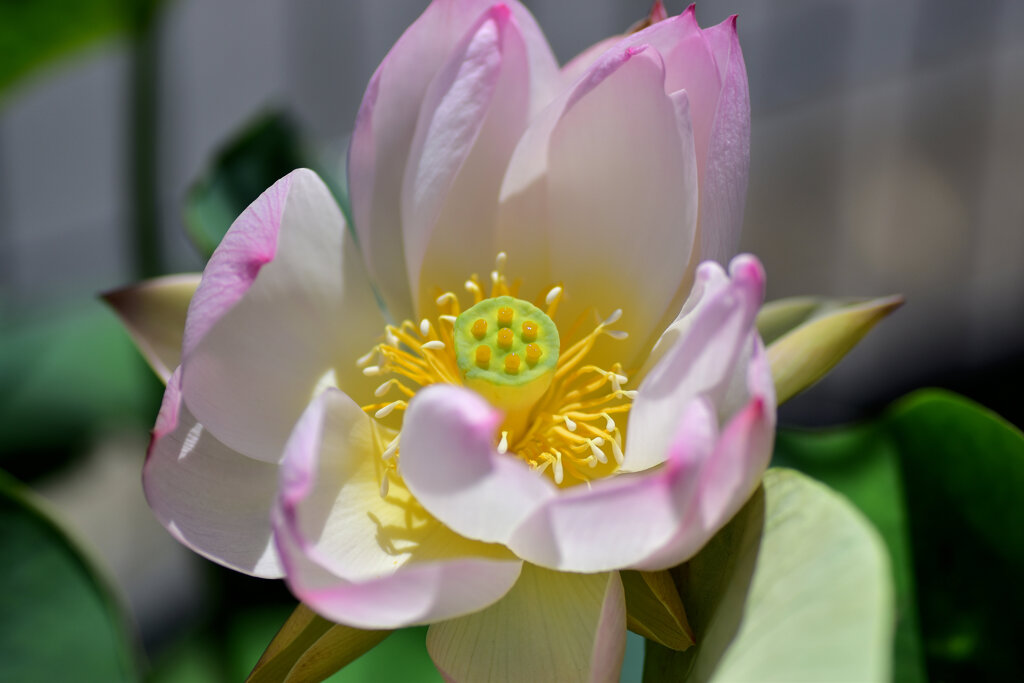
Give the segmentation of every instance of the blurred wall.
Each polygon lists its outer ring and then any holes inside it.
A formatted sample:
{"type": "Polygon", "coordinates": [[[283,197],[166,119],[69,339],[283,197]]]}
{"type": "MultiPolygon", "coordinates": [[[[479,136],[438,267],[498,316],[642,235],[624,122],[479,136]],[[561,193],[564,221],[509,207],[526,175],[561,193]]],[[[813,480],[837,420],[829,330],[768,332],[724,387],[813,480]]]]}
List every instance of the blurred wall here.
{"type": "MultiPolygon", "coordinates": [[[[797,421],[818,422],[855,416],[865,405],[952,372],[968,373],[1018,357],[1024,342],[1024,195],[1019,161],[1024,154],[1024,6],[1019,0],[901,0],[704,0],[697,13],[705,26],[738,11],[751,85],[753,116],[752,168],[743,247],[763,257],[769,276],[769,298],[806,293],[837,295],[907,294],[908,305],[885,324],[808,399],[794,401],[786,414],[797,421]]],[[[425,4],[422,0],[354,3],[323,0],[179,0],[169,4],[160,33],[159,189],[164,244],[171,270],[199,268],[200,263],[182,235],[180,209],[183,193],[217,145],[263,107],[282,104],[293,112],[320,143],[338,139],[349,131],[367,79],[390,45],[425,4]]],[[[43,73],[21,86],[0,111],[0,291],[8,305],[30,306],[122,284],[131,277],[121,236],[126,231],[126,47],[113,43],[43,73]]],[[[562,60],[646,13],[648,0],[528,0],[562,60]]]]}

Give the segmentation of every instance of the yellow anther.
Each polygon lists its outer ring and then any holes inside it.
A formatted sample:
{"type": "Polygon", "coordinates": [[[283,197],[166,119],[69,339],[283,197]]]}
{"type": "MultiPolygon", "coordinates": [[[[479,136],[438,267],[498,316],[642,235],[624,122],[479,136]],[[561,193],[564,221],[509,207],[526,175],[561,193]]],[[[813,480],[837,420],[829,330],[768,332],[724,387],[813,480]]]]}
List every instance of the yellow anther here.
{"type": "Polygon", "coordinates": [[[482,369],[488,369],[491,357],[491,347],[486,345],[479,345],[475,351],[475,362],[478,367],[482,369]]]}
{"type": "Polygon", "coordinates": [[[518,354],[514,353],[511,353],[505,356],[505,371],[510,374],[517,374],[520,368],[521,360],[518,354]]]}
{"type": "Polygon", "coordinates": [[[532,342],[536,340],[538,335],[538,328],[537,323],[528,320],[522,324],[522,339],[526,342],[532,342]]]}
{"type": "Polygon", "coordinates": [[[474,337],[478,340],[483,339],[487,332],[487,322],[482,318],[475,320],[472,326],[471,331],[474,337]]]}
{"type": "Polygon", "coordinates": [[[500,347],[506,350],[510,349],[514,341],[514,333],[507,327],[499,330],[497,337],[497,342],[500,347]]]}
{"type": "Polygon", "coordinates": [[[540,346],[534,343],[531,343],[526,345],[525,349],[527,362],[531,367],[538,362],[542,354],[542,350],[540,346]]]}
{"type": "Polygon", "coordinates": [[[502,327],[506,328],[511,326],[514,316],[514,312],[512,308],[508,306],[503,306],[498,309],[497,314],[498,324],[502,327]]]}

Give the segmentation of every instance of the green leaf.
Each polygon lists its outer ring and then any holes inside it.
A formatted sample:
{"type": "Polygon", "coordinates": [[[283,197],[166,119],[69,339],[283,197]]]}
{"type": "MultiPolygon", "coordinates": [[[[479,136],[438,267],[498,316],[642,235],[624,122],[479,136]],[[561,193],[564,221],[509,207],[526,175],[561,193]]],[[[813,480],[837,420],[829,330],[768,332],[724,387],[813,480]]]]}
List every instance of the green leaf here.
{"type": "Polygon", "coordinates": [[[850,428],[809,431],[780,429],[777,435],[773,464],[796,468],[827,484],[847,497],[864,513],[880,532],[891,558],[896,592],[896,629],[894,641],[894,679],[903,683],[924,682],[927,678],[918,619],[913,565],[899,453],[878,422],[850,428]]]}
{"type": "Polygon", "coordinates": [[[128,24],[123,11],[124,0],[33,0],[0,3],[0,68],[0,92],[5,91],[16,82],[42,66],[73,51],[125,30],[128,24]]]}
{"type": "Polygon", "coordinates": [[[33,311],[31,315],[12,315],[4,320],[4,328],[0,335],[0,408],[0,466],[21,479],[30,479],[51,470],[71,454],[86,447],[96,435],[104,430],[124,427],[149,428],[159,406],[160,385],[134,351],[132,342],[112,312],[92,297],[59,306],[33,311]]]}
{"type": "Polygon", "coordinates": [[[0,681],[129,681],[138,679],[136,651],[123,614],[112,590],[69,536],[41,506],[28,489],[0,472],[0,588],[0,681]]]}
{"type": "Polygon", "coordinates": [[[1009,680],[1024,667],[1024,656],[1017,644],[1018,615],[1024,612],[1024,596],[1014,588],[1024,573],[1024,510],[1019,502],[1024,485],[1024,435],[991,412],[957,395],[928,389],[909,396],[893,405],[879,419],[850,428],[808,432],[780,430],[776,443],[775,463],[799,468],[847,495],[878,527],[893,557],[898,613],[894,669],[896,680],[1009,680]]]}
{"type": "Polygon", "coordinates": [[[333,623],[317,615],[305,605],[300,604],[275,636],[247,679],[249,683],[300,683],[321,681],[353,661],[378,644],[389,635],[390,631],[367,631],[333,623]]]}
{"type": "Polygon", "coordinates": [[[351,217],[345,183],[307,151],[302,142],[297,126],[284,114],[272,111],[254,120],[228,142],[217,154],[204,174],[189,190],[185,206],[185,223],[188,234],[201,253],[208,259],[234,220],[267,188],[296,168],[306,167],[316,171],[332,191],[351,228],[351,217]]]}
{"type": "MultiPolygon", "coordinates": [[[[768,347],[767,352],[776,389],[777,399],[780,404],[817,382],[848,353],[873,326],[903,303],[902,296],[882,298],[835,308],[828,303],[821,303],[805,321],[772,341],[768,347]]],[[[782,326],[778,319],[786,316],[770,315],[772,322],[768,327],[770,332],[777,333],[782,326]]],[[[802,306],[797,306],[803,313],[807,313],[802,306]]]]}
{"type": "Polygon", "coordinates": [[[1024,507],[1020,504],[1024,485],[1024,438],[1020,431],[983,407],[953,394],[934,390],[915,393],[894,405],[884,422],[900,454],[906,494],[922,628],[930,677],[936,680],[1012,680],[1024,669],[1024,656],[1019,645],[1019,617],[1024,611],[1024,593],[1018,587],[1024,572],[1024,507]]]}
{"type": "Polygon", "coordinates": [[[644,680],[789,681],[883,680],[889,676],[892,628],[892,592],[887,556],[877,534],[854,507],[826,487],[792,470],[772,469],[767,472],[761,489],[723,530],[692,560],[678,569],[677,578],[698,644],[681,654],[648,642],[644,680]]]}

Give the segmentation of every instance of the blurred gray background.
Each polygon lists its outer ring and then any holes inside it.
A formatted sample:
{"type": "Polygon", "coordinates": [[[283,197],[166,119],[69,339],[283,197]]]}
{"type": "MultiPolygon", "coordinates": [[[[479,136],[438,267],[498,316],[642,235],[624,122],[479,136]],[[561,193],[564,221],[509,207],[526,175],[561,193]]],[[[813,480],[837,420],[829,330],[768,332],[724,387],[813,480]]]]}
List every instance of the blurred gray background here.
{"type": "MultiPolygon", "coordinates": [[[[812,426],[856,418],[913,387],[939,383],[965,391],[1020,424],[1021,403],[1015,394],[1024,341],[1024,3],[1020,0],[702,0],[696,12],[705,27],[737,12],[752,96],[752,159],[743,248],[760,256],[767,267],[769,299],[801,294],[864,296],[904,293],[908,305],[884,322],[819,386],[785,407],[784,420],[812,426]]],[[[367,80],[391,44],[425,6],[425,0],[354,2],[319,0],[179,0],[168,3],[159,33],[158,189],[161,237],[169,272],[202,267],[182,231],[182,196],[218,145],[256,114],[270,107],[284,107],[298,119],[316,144],[339,144],[350,130],[367,80]]],[[[40,308],[124,284],[133,276],[123,237],[128,230],[128,47],[115,41],[37,73],[0,104],[0,301],[10,309],[40,308]]],[[[180,549],[150,517],[137,479],[145,435],[121,435],[104,440],[88,468],[43,489],[93,542],[125,588],[145,633],[158,609],[192,610],[200,598],[190,593],[197,560],[180,549]],[[114,493],[102,502],[94,494],[101,485],[114,493]]],[[[563,62],[592,42],[625,28],[648,12],[648,0],[527,0],[563,62]]],[[[669,2],[670,13],[681,11],[683,2],[669,2]]]]}
{"type": "MultiPolygon", "coordinates": [[[[853,418],[864,404],[953,371],[964,371],[1013,358],[1024,346],[1024,138],[1024,4],[1018,0],[777,0],[704,0],[697,6],[699,22],[707,26],[737,12],[750,81],[753,120],[751,177],[742,247],[761,256],[769,274],[769,299],[798,294],[859,295],[905,294],[909,304],[878,329],[809,399],[795,402],[788,412],[798,421],[818,422],[853,418]]],[[[181,198],[217,145],[259,111],[281,105],[296,116],[316,143],[336,142],[349,132],[368,77],[393,41],[423,8],[425,0],[365,3],[318,0],[180,0],[169,4],[159,35],[161,76],[158,179],[163,241],[170,271],[199,268],[200,263],[181,230],[181,198]]],[[[126,48],[116,42],[44,71],[20,87],[0,111],[0,288],[9,304],[34,305],[78,291],[96,291],[123,284],[131,278],[124,247],[127,181],[126,48]]],[[[620,31],[646,12],[648,0],[527,0],[563,61],[599,38],[620,31]]],[[[684,4],[669,2],[673,14],[684,4]]]]}

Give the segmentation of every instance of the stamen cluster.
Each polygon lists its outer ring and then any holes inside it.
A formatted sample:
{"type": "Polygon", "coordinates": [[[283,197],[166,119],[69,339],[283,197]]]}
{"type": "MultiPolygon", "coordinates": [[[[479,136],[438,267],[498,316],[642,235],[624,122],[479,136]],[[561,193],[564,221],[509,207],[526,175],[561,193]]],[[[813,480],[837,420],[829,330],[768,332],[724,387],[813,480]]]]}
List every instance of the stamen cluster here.
{"type": "MultiPolygon", "coordinates": [[[[499,452],[514,454],[540,473],[547,473],[557,485],[566,486],[582,483],[611,474],[622,462],[623,429],[635,392],[621,388],[629,380],[619,362],[606,369],[586,362],[588,355],[602,336],[623,340],[627,333],[611,328],[623,315],[618,309],[583,336],[570,342],[563,338],[549,388],[522,411],[508,411],[495,446],[499,452]]],[[[382,495],[387,495],[388,477],[398,477],[400,415],[418,389],[436,383],[467,385],[465,372],[456,358],[456,322],[463,311],[459,296],[449,291],[436,296],[437,312],[433,320],[423,318],[418,324],[408,320],[385,328],[384,339],[357,362],[366,376],[388,376],[374,392],[379,399],[397,390],[403,398],[364,405],[363,410],[374,416],[382,463],[382,495]]],[[[491,276],[489,297],[479,277],[474,274],[464,285],[474,307],[487,299],[516,296],[519,283],[510,283],[504,271],[507,256],[500,252],[491,276]]],[[[562,286],[553,285],[535,306],[549,318],[554,318],[563,295],[562,286]]],[[[577,329],[585,323],[586,313],[569,329],[577,329]]],[[[502,306],[498,315],[510,315],[502,306]]]]}

